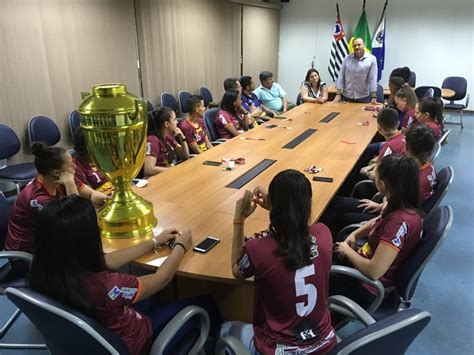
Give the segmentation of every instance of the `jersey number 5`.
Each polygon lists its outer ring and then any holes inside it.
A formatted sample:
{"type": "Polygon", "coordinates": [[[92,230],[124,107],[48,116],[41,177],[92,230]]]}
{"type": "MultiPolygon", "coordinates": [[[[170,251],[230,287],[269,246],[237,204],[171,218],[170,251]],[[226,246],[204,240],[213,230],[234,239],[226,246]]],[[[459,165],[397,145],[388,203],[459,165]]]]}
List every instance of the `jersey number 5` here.
{"type": "Polygon", "coordinates": [[[317,300],[317,289],[313,284],[309,283],[305,283],[305,277],[307,277],[315,274],[315,269],[314,264],[310,264],[312,265],[305,266],[297,270],[295,274],[295,281],[296,297],[307,295],[307,302],[300,302],[296,303],[296,311],[299,317],[305,317],[310,314],[313,310],[316,304],[317,300]]]}

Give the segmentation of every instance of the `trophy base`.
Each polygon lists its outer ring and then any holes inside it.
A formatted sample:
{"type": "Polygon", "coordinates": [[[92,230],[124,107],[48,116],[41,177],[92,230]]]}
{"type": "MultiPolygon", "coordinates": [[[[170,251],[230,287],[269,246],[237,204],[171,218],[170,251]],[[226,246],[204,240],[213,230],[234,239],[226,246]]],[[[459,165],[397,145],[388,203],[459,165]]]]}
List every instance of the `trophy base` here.
{"type": "Polygon", "coordinates": [[[114,196],[98,213],[99,225],[102,237],[115,239],[120,238],[133,238],[142,237],[151,233],[153,229],[157,224],[157,220],[154,215],[152,203],[144,199],[138,195],[130,191],[123,193],[117,191],[114,196]]]}

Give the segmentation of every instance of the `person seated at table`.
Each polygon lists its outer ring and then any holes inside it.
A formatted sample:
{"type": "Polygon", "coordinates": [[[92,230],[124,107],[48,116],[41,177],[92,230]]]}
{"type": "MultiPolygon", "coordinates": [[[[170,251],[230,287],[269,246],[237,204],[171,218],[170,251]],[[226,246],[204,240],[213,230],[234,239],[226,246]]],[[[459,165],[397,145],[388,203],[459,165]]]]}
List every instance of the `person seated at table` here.
{"type": "Polygon", "coordinates": [[[301,86],[300,90],[301,100],[303,102],[318,103],[322,104],[328,100],[328,93],[327,84],[321,80],[318,70],[312,68],[308,70],[306,75],[305,80],[301,86]]]}
{"type": "Polygon", "coordinates": [[[189,153],[198,154],[212,148],[212,146],[207,135],[203,116],[205,109],[204,102],[201,96],[193,95],[188,99],[187,104],[189,115],[182,121],[178,125],[184,135],[190,151],[189,153]]]}
{"type": "Polygon", "coordinates": [[[244,131],[248,130],[251,119],[248,115],[244,115],[241,110],[241,104],[242,102],[240,93],[236,90],[231,89],[225,92],[221,101],[220,108],[215,117],[215,124],[220,138],[229,139],[238,135],[244,131]]]}
{"type": "Polygon", "coordinates": [[[232,77],[228,77],[230,78],[225,79],[223,84],[224,86],[224,91],[232,90],[236,90],[240,93],[242,92],[242,88],[243,88],[238,78],[232,77]]]}
{"type": "Polygon", "coordinates": [[[31,151],[35,157],[34,162],[35,167],[38,173],[32,181],[30,181],[20,193],[15,201],[10,219],[8,225],[8,231],[5,242],[5,250],[12,250],[23,251],[31,253],[35,252],[33,247],[35,227],[38,214],[48,203],[58,198],[69,195],[77,195],[78,191],[74,179],[74,175],[75,165],[69,152],[63,148],[54,146],[50,147],[41,142],[33,142],[31,146],[31,151]]]}
{"type": "Polygon", "coordinates": [[[432,129],[434,135],[436,139],[439,138],[444,129],[443,120],[443,101],[439,98],[430,97],[421,99],[416,105],[415,110],[415,115],[417,122],[424,124],[432,129]]]}
{"type": "Polygon", "coordinates": [[[242,103],[241,107],[247,111],[253,118],[258,119],[267,120],[275,115],[275,113],[261,104],[260,100],[257,97],[254,92],[256,87],[253,78],[249,76],[243,76],[239,79],[242,86],[242,90],[241,95],[242,103]]]}
{"type": "Polygon", "coordinates": [[[377,124],[378,132],[385,138],[385,142],[382,143],[377,157],[371,160],[367,166],[363,167],[360,171],[361,175],[366,175],[369,179],[374,180],[374,172],[375,164],[384,157],[391,154],[405,154],[405,138],[398,129],[399,119],[397,112],[393,109],[389,108],[384,108],[378,113],[377,120],[377,124]]]}
{"type": "Polygon", "coordinates": [[[295,105],[293,104],[289,104],[286,96],[287,94],[279,84],[273,81],[273,73],[268,71],[264,71],[260,73],[259,77],[261,84],[254,92],[257,97],[264,106],[271,110],[275,112],[285,112],[290,109],[295,105]]]}
{"type": "Polygon", "coordinates": [[[389,87],[390,93],[387,102],[388,107],[396,109],[398,112],[397,106],[395,102],[395,97],[396,93],[400,90],[405,83],[404,79],[400,77],[396,76],[393,76],[389,78],[389,87]]]}
{"type": "Polygon", "coordinates": [[[186,161],[189,157],[189,149],[184,135],[177,125],[177,121],[175,112],[171,108],[163,107],[158,110],[149,113],[148,135],[147,139],[146,154],[144,165],[144,176],[152,176],[168,170],[177,163],[178,159],[186,161]]]}
{"type": "MultiPolygon", "coordinates": [[[[198,305],[207,310],[211,320],[211,335],[215,337],[222,322],[218,309],[210,297],[200,297],[179,301],[161,306],[156,295],[172,280],[183,257],[192,247],[192,236],[189,230],[179,232],[174,228],[164,230],[160,235],[127,248],[104,254],[95,209],[89,201],[78,196],[65,198],[52,202],[39,213],[35,243],[35,252],[29,276],[29,284],[32,289],[79,310],[120,336],[127,346],[130,354],[148,354],[153,340],[162,330],[173,316],[188,305],[198,305]],[[154,273],[139,277],[114,271],[144,254],[151,252],[171,239],[175,239],[175,245],[159,269],[154,273]]],[[[172,354],[175,347],[183,337],[195,337],[193,321],[189,321],[178,333],[167,348],[165,353],[172,354]]]]}
{"type": "Polygon", "coordinates": [[[230,334],[240,339],[252,354],[303,353],[323,354],[336,345],[336,336],[331,324],[331,316],[328,310],[328,282],[332,259],[332,239],[328,228],[322,224],[316,223],[308,225],[311,216],[312,190],[309,180],[301,173],[295,170],[286,170],[277,174],[270,183],[268,193],[263,187],[257,187],[254,192],[246,191],[236,204],[234,219],[234,235],[232,249],[232,274],[239,280],[255,277],[254,321],[253,325],[235,321],[224,323],[221,329],[221,337],[230,334]],[[256,234],[245,242],[244,231],[245,220],[255,211],[257,205],[269,210],[270,220],[270,229],[256,234]]]}
{"type": "MultiPolygon", "coordinates": [[[[320,221],[328,226],[335,237],[343,227],[351,224],[363,222],[378,216],[386,205],[386,199],[379,203],[373,201],[368,198],[359,199],[350,197],[336,196],[331,202],[322,215],[320,221]]],[[[436,177],[436,172],[432,164],[428,159],[435,145],[435,139],[433,134],[428,126],[422,125],[417,125],[410,128],[406,133],[406,155],[414,159],[418,163],[419,171],[420,201],[422,205],[432,196],[437,182],[436,177]]],[[[371,196],[377,192],[372,190],[369,195],[371,196]]]]}
{"type": "Polygon", "coordinates": [[[100,171],[92,161],[86,146],[84,134],[82,128],[80,127],[75,130],[73,141],[73,145],[74,151],[73,160],[76,167],[74,177],[79,194],[79,195],[88,199],[97,207],[103,206],[107,198],[112,196],[115,190],[115,188],[105,175],[100,171]]]}
{"type": "Polygon", "coordinates": [[[416,123],[415,112],[415,107],[417,102],[417,98],[415,93],[413,89],[406,83],[402,87],[395,95],[395,103],[399,112],[400,112],[399,119],[399,127],[402,131],[406,131],[412,124],[416,123]]]}
{"type": "MultiPolygon", "coordinates": [[[[367,276],[372,279],[379,279],[386,288],[394,286],[394,279],[399,268],[415,248],[422,238],[423,222],[420,210],[419,171],[418,165],[414,159],[397,155],[390,155],[383,158],[377,165],[375,175],[375,180],[378,190],[387,198],[387,205],[379,216],[369,221],[353,232],[348,235],[344,241],[336,243],[335,253],[344,259],[339,262],[352,266],[367,276]],[[361,247],[357,247],[357,240],[367,237],[367,242],[361,247]]],[[[356,279],[340,275],[331,275],[329,291],[330,295],[343,295],[353,300],[363,307],[370,305],[376,297],[376,292],[371,286],[361,283],[356,279]]]]}

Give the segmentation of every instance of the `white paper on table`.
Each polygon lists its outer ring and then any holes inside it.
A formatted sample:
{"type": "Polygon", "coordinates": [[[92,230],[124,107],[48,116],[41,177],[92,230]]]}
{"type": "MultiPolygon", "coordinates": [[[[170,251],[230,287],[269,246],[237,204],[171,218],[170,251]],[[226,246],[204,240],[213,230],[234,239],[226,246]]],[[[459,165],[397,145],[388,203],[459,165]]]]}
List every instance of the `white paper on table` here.
{"type": "Polygon", "coordinates": [[[159,268],[167,258],[167,256],[164,256],[151,261],[147,262],[148,265],[154,266],[159,268]]]}

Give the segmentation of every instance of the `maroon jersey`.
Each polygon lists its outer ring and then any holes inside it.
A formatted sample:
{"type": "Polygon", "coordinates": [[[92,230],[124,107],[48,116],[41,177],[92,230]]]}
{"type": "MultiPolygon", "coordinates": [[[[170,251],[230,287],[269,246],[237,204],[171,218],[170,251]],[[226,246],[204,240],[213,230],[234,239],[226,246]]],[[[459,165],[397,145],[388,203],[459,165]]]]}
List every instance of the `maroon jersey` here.
{"type": "Polygon", "coordinates": [[[238,263],[241,273],[246,277],[255,276],[255,290],[254,309],[259,311],[254,312],[254,337],[256,348],[264,354],[275,354],[277,350],[295,353],[322,353],[332,347],[336,341],[335,333],[331,325],[331,319],[328,307],[328,290],[329,276],[332,260],[332,237],[328,228],[322,224],[314,224],[308,228],[313,242],[311,250],[312,259],[310,264],[296,270],[287,268],[284,263],[283,257],[274,255],[278,245],[275,239],[267,232],[256,234],[256,238],[247,241],[242,250],[238,263]]]}
{"type": "Polygon", "coordinates": [[[436,177],[436,172],[434,166],[430,162],[426,162],[423,166],[420,167],[419,177],[420,183],[420,191],[421,203],[425,203],[432,195],[437,182],[436,177]]]}
{"type": "Polygon", "coordinates": [[[202,153],[208,149],[205,142],[206,132],[203,119],[198,117],[197,128],[194,125],[194,123],[190,122],[189,118],[187,118],[181,122],[179,126],[183,133],[188,144],[196,143],[202,153]]]}
{"type": "Polygon", "coordinates": [[[114,191],[114,187],[110,181],[105,176],[92,162],[87,164],[83,163],[79,158],[75,157],[74,162],[76,166],[74,180],[79,191],[82,188],[84,184],[89,186],[93,189],[101,192],[109,196],[113,195],[114,191]]]}
{"type": "Polygon", "coordinates": [[[230,113],[221,109],[217,113],[215,119],[215,124],[220,138],[229,139],[233,138],[232,134],[225,128],[233,124],[237,130],[242,130],[239,120],[230,113]]]}
{"type": "Polygon", "coordinates": [[[46,206],[52,200],[66,196],[66,191],[63,185],[59,185],[54,196],[49,194],[36,176],[32,181],[28,183],[18,196],[15,202],[8,226],[8,231],[5,243],[5,249],[23,251],[33,253],[34,243],[34,236],[36,227],[37,217],[42,208],[46,206]]]}
{"type": "MultiPolygon", "coordinates": [[[[150,135],[147,137],[146,156],[152,156],[156,158],[156,166],[167,167],[174,166],[176,163],[176,159],[177,158],[173,159],[168,152],[165,146],[156,135],[150,135]]],[[[165,138],[168,144],[173,151],[178,144],[173,135],[169,134],[165,138]]]]}
{"type": "Polygon", "coordinates": [[[408,109],[410,110],[406,111],[403,119],[401,127],[404,128],[409,128],[412,124],[416,124],[418,122],[415,117],[415,110],[413,109],[408,109]]]}
{"type": "Polygon", "coordinates": [[[440,137],[441,133],[441,128],[438,122],[430,121],[431,122],[426,122],[425,125],[431,128],[436,139],[440,137]]]}
{"type": "Polygon", "coordinates": [[[404,155],[405,153],[405,137],[403,134],[399,133],[398,134],[394,136],[384,143],[383,142],[379,152],[378,158],[379,162],[383,157],[393,154],[397,154],[404,155]]]}
{"type": "Polygon", "coordinates": [[[96,308],[95,317],[100,323],[120,336],[127,346],[131,354],[148,354],[153,340],[151,320],[146,316],[139,313],[131,306],[137,298],[140,291],[140,286],[138,278],[132,275],[106,271],[87,275],[82,278],[83,285],[96,308]]]}
{"type": "MultiPolygon", "coordinates": [[[[396,250],[398,254],[392,264],[384,275],[379,279],[385,287],[393,286],[395,276],[399,266],[404,262],[406,258],[417,245],[422,238],[423,222],[421,217],[415,210],[409,210],[401,209],[391,213],[387,216],[380,215],[375,222],[370,231],[368,236],[367,243],[359,249],[358,253],[365,258],[371,259],[374,255],[379,244],[382,243],[396,250]]],[[[370,286],[363,284],[369,291],[374,292],[370,286]]]]}

